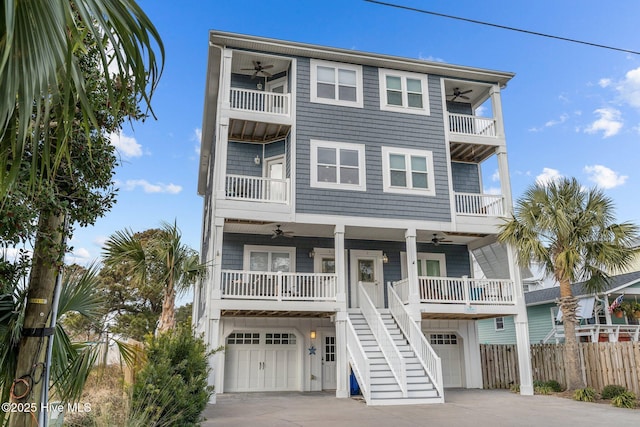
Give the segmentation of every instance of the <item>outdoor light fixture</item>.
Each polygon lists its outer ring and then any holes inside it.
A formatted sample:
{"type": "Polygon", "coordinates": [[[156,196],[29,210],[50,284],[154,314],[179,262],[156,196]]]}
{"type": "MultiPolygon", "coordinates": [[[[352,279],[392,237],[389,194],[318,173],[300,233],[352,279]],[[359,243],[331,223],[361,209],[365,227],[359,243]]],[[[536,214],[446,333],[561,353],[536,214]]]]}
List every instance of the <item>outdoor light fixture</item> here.
{"type": "Polygon", "coordinates": [[[317,331],[314,330],[310,331],[310,337],[311,339],[315,339],[316,337],[316,332],[317,331]]]}
{"type": "Polygon", "coordinates": [[[387,254],[385,253],[383,253],[382,258],[383,263],[387,264],[389,260],[387,254]]]}
{"type": "Polygon", "coordinates": [[[260,165],[261,161],[261,159],[259,155],[256,155],[255,159],[254,157],[254,162],[256,165],[260,165]]]}

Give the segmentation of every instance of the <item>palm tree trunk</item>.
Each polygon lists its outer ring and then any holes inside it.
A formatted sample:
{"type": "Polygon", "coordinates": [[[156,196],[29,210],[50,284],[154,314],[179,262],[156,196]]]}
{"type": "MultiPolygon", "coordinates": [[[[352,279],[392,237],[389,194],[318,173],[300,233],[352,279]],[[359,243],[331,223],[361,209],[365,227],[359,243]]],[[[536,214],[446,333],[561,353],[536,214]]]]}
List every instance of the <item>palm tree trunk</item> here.
{"type": "Polygon", "coordinates": [[[562,311],[565,340],[564,347],[564,357],[568,390],[573,390],[585,387],[582,372],[579,351],[575,329],[577,321],[576,318],[577,300],[572,294],[569,280],[560,280],[560,292],[561,296],[559,304],[562,311]]]}
{"type": "MultiPolygon", "coordinates": [[[[64,252],[62,247],[64,215],[60,213],[48,212],[41,212],[38,227],[29,282],[29,288],[23,326],[23,332],[29,329],[41,330],[49,324],[55,287],[55,281],[64,252]]],[[[22,335],[18,350],[17,367],[15,375],[16,380],[21,379],[27,382],[17,381],[13,393],[15,402],[35,404],[36,413],[12,413],[10,420],[9,427],[24,427],[35,425],[33,418],[37,419],[41,404],[41,392],[44,385],[42,381],[46,349],[46,339],[41,336],[28,336],[22,335]]]]}
{"type": "Polygon", "coordinates": [[[174,329],[175,325],[175,289],[171,286],[167,286],[169,287],[165,290],[165,294],[162,305],[162,311],[158,327],[158,332],[161,333],[174,329]]]}

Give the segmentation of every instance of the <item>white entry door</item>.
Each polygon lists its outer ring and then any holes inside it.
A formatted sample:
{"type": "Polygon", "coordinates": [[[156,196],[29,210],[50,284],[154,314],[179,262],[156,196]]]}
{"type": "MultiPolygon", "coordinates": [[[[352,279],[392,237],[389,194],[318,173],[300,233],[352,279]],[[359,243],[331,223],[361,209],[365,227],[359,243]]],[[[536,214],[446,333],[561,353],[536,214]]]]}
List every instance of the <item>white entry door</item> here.
{"type": "Polygon", "coordinates": [[[358,285],[360,281],[377,308],[384,308],[384,291],[382,251],[350,250],[351,278],[350,282],[351,296],[351,307],[360,307],[358,289],[358,285]]]}
{"type": "Polygon", "coordinates": [[[430,333],[426,335],[430,343],[437,355],[441,358],[443,375],[443,387],[463,387],[462,374],[462,359],[460,341],[458,337],[455,333],[437,333],[430,333]]]}
{"type": "Polygon", "coordinates": [[[323,390],[335,390],[337,385],[336,372],[336,340],[335,333],[328,333],[323,335],[322,362],[322,386],[323,390]]]}
{"type": "Polygon", "coordinates": [[[234,332],[226,339],[225,354],[225,371],[224,392],[271,391],[285,391],[298,389],[298,352],[295,335],[291,333],[273,332],[234,332]]]}
{"type": "Polygon", "coordinates": [[[285,169],[284,156],[277,156],[265,160],[265,176],[270,179],[270,180],[266,189],[267,193],[267,200],[275,202],[286,202],[286,196],[285,169]]]}

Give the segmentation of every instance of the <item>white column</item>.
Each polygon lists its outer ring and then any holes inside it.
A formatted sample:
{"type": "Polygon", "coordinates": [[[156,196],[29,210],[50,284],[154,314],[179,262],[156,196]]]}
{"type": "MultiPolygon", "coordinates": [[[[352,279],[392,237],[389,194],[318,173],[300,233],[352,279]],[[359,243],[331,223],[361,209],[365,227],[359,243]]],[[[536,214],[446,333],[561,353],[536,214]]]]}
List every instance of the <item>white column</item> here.
{"type": "Polygon", "coordinates": [[[506,147],[500,146],[496,148],[496,149],[499,176],[500,180],[501,192],[503,199],[505,212],[508,216],[512,212],[513,202],[511,192],[511,188],[506,147]]]}
{"type": "Polygon", "coordinates": [[[409,284],[408,307],[408,311],[414,320],[419,322],[421,321],[420,306],[420,298],[419,283],[417,267],[416,229],[411,228],[405,231],[407,262],[407,276],[409,284]]]}
{"type": "MultiPolygon", "coordinates": [[[[216,396],[218,392],[223,392],[224,376],[224,364],[223,351],[219,351],[210,356],[208,361],[210,369],[208,380],[208,385],[214,385],[214,392],[210,398],[209,403],[214,404],[216,403],[216,396]]],[[[208,332],[205,336],[207,340],[210,349],[215,349],[224,344],[219,342],[221,336],[220,331],[221,327],[220,310],[210,310],[210,317],[207,322],[207,326],[208,332]]]]}
{"type": "Polygon", "coordinates": [[[337,301],[341,310],[346,310],[347,306],[346,289],[346,270],[345,247],[345,225],[336,225],[334,230],[335,260],[335,270],[337,277],[337,296],[336,294],[337,301]]]}
{"type": "Polygon", "coordinates": [[[500,138],[505,138],[503,115],[502,111],[500,89],[498,85],[495,85],[491,87],[490,91],[492,110],[495,122],[496,130],[496,135],[500,138]]]}
{"type": "Polygon", "coordinates": [[[337,378],[336,395],[337,398],[345,398],[349,397],[349,367],[347,361],[348,356],[347,348],[346,329],[348,320],[346,311],[338,311],[336,315],[335,325],[336,329],[336,374],[337,378]]]}
{"type": "Polygon", "coordinates": [[[520,379],[520,395],[533,395],[533,385],[531,364],[530,351],[530,344],[527,313],[522,283],[519,269],[515,262],[515,253],[512,246],[507,245],[507,251],[510,275],[514,283],[514,289],[516,300],[517,313],[514,318],[520,379]]]}
{"type": "Polygon", "coordinates": [[[213,235],[212,256],[213,255],[210,280],[211,288],[211,293],[208,297],[208,304],[212,309],[214,304],[209,303],[220,299],[221,299],[222,292],[221,291],[221,280],[222,276],[221,272],[222,268],[221,262],[223,241],[224,225],[224,218],[218,217],[214,219],[213,235]]]}

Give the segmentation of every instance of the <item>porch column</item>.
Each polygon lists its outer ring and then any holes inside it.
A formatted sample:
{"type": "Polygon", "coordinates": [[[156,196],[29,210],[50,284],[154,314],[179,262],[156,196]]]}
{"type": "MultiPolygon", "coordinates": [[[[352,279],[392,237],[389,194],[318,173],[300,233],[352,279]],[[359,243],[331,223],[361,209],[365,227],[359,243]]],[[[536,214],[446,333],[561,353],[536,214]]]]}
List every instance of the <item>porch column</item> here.
{"type": "Polygon", "coordinates": [[[405,231],[407,262],[407,276],[409,284],[408,306],[407,308],[414,321],[421,322],[420,306],[420,298],[419,283],[417,267],[416,229],[411,228],[405,231]]]}
{"type": "MultiPolygon", "coordinates": [[[[606,321],[606,325],[613,325],[611,314],[608,309],[610,305],[609,299],[607,294],[605,294],[604,297],[604,302],[605,306],[604,309],[604,313],[606,321]]],[[[609,328],[608,338],[609,342],[617,342],[618,340],[613,328],[609,328]]]]}
{"type": "Polygon", "coordinates": [[[514,283],[514,290],[516,303],[517,313],[514,318],[520,379],[520,395],[533,395],[533,387],[532,372],[530,354],[530,343],[528,325],[528,318],[521,278],[520,271],[515,262],[515,253],[512,245],[506,245],[510,275],[514,283]]]}
{"type": "Polygon", "coordinates": [[[219,125],[216,138],[217,138],[217,142],[215,145],[215,153],[213,173],[213,199],[224,199],[226,196],[226,173],[227,153],[228,139],[229,117],[221,117],[219,121],[219,125]]]}
{"type": "Polygon", "coordinates": [[[224,228],[224,218],[216,217],[214,220],[213,235],[212,233],[213,243],[211,248],[212,260],[212,265],[210,269],[210,275],[211,292],[207,297],[207,307],[213,308],[212,300],[217,300],[221,299],[222,293],[221,287],[222,273],[221,274],[222,266],[221,264],[224,228]]]}
{"type": "Polygon", "coordinates": [[[334,231],[335,259],[335,270],[337,277],[337,291],[336,298],[341,310],[346,310],[347,306],[346,289],[346,270],[345,247],[344,235],[345,235],[345,225],[336,225],[334,231]]]}
{"type": "Polygon", "coordinates": [[[500,146],[496,148],[496,151],[499,176],[500,180],[501,192],[503,199],[504,206],[503,207],[506,215],[510,215],[512,211],[513,201],[511,193],[511,187],[510,183],[508,163],[506,147],[504,146],[500,146]]]}
{"type": "MultiPolygon", "coordinates": [[[[210,368],[208,379],[208,385],[214,385],[214,391],[209,400],[210,404],[216,404],[216,397],[218,392],[223,392],[224,376],[224,364],[223,351],[219,351],[209,356],[208,360],[208,364],[210,368]]],[[[207,326],[208,332],[205,336],[209,349],[216,349],[225,343],[219,343],[221,324],[220,319],[221,315],[220,310],[210,310],[210,317],[207,322],[207,326]]]]}
{"type": "Polygon", "coordinates": [[[335,323],[336,331],[336,398],[349,398],[349,368],[347,360],[347,342],[346,338],[347,316],[348,316],[346,311],[340,311],[336,313],[335,323]]]}
{"type": "Polygon", "coordinates": [[[495,122],[496,130],[496,134],[500,139],[505,137],[503,116],[501,102],[501,98],[500,89],[498,85],[493,85],[490,90],[490,94],[493,114],[495,122]]]}

